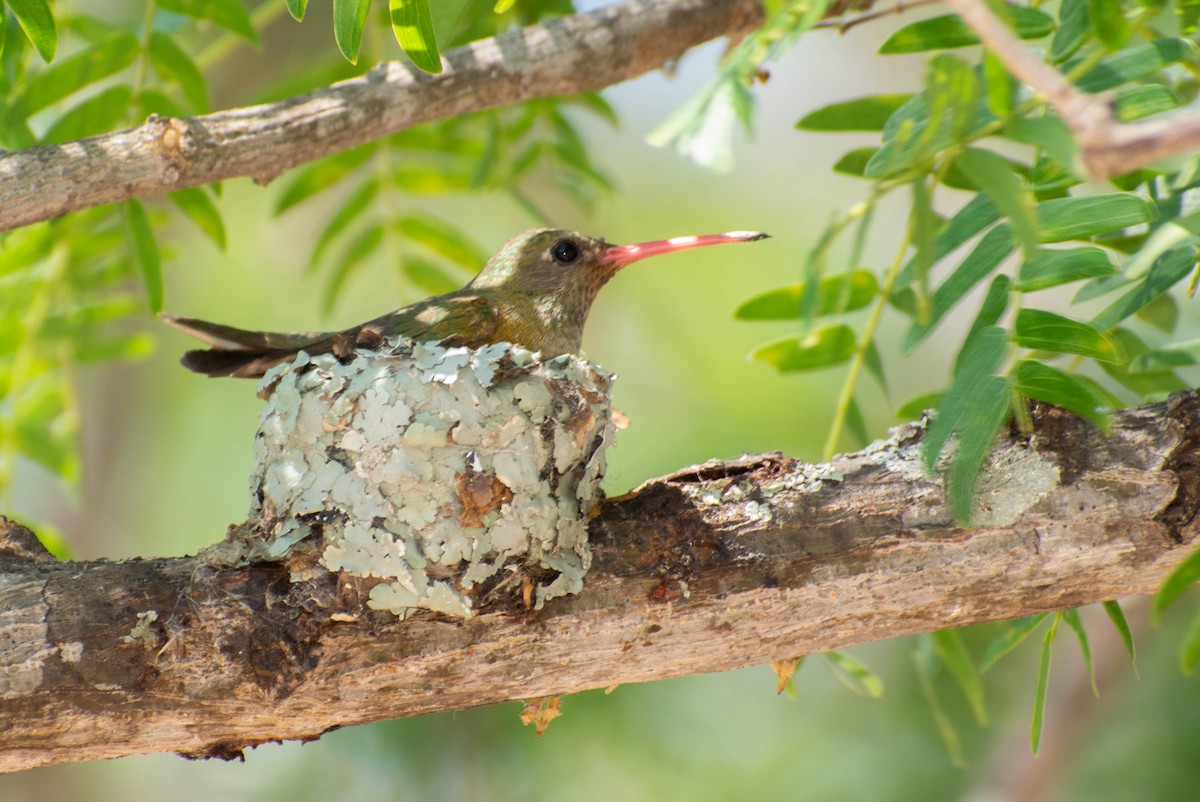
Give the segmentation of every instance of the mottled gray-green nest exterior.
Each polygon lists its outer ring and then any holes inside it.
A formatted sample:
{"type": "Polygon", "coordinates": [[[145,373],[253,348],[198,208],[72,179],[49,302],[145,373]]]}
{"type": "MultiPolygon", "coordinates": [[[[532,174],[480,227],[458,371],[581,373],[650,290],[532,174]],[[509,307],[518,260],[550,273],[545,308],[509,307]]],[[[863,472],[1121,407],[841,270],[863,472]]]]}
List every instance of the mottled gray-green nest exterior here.
{"type": "Polygon", "coordinates": [[[267,401],[256,440],[250,520],[265,538],[255,550],[264,558],[283,558],[294,544],[320,530],[324,541],[318,561],[325,569],[374,580],[368,605],[402,615],[419,607],[466,617],[477,607],[479,588],[525,568],[544,578],[533,591],[537,607],[555,596],[579,592],[591,560],[585,521],[598,499],[607,448],[614,440],[610,395],[611,376],[582,359],[567,355],[542,362],[524,348],[503,343],[472,349],[401,340],[378,352],[362,351],[345,363],[329,355],[299,358],[271,370],[262,380],[267,401]]]}

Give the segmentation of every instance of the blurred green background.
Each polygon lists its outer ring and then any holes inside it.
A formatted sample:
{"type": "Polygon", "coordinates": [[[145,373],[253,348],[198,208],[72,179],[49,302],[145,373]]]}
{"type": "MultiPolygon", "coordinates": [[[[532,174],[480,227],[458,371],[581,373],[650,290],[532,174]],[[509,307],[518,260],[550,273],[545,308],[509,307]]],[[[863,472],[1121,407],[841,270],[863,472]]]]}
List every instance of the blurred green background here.
{"type": "MultiPolygon", "coordinates": [[[[990,723],[978,727],[954,685],[941,676],[936,687],[963,741],[967,766],[954,766],[918,686],[912,658],[917,641],[904,639],[853,649],[887,684],[882,700],[865,699],[845,690],[815,657],[795,677],[795,700],[775,694],[775,676],[765,665],[723,675],[699,676],[571,696],[540,741],[518,723],[519,704],[375,724],[332,733],[311,744],[266,745],[247,751],[245,763],[191,762],[167,754],[53,767],[0,778],[0,800],[309,799],[588,800],[867,799],[1193,799],[1200,768],[1200,693],[1176,668],[1175,648],[1189,614],[1180,605],[1156,631],[1136,603],[1127,611],[1140,645],[1138,680],[1103,614],[1085,610],[1100,675],[1101,699],[1092,698],[1079,654],[1066,636],[1056,646],[1041,758],[1029,757],[1028,734],[1038,647],[1036,636],[986,676],[990,723]]],[[[730,313],[748,295],[799,278],[804,251],[834,211],[857,201],[863,187],[831,173],[828,166],[857,140],[796,132],[795,119],[833,100],[916,87],[923,61],[872,55],[891,27],[887,23],[809,36],[756,92],[761,106],[753,140],[739,143],[737,169],[713,175],[643,143],[646,133],[705,83],[724,45],[715,43],[686,56],[675,76],[652,75],[606,92],[624,121],[618,132],[582,119],[594,158],[618,187],[588,215],[567,205],[556,223],[619,242],[738,229],[765,229],[774,239],[752,245],[702,250],[636,265],[602,291],[585,336],[586,355],[618,375],[614,403],[633,421],[610,456],[607,492],[618,494],[653,476],[710,458],[773,450],[816,460],[841,379],[839,370],[785,377],[745,357],[753,347],[790,329],[734,322],[730,313]]],[[[175,364],[188,339],[146,318],[160,345],[151,360],[83,372],[85,475],[78,492],[66,493],[26,464],[14,493],[16,516],[54,523],[79,558],[181,555],[221,539],[227,526],[244,518],[259,404],[252,382],[201,379],[175,364]]],[[[281,182],[264,189],[244,180],[227,183],[222,204],[230,245],[222,254],[185,224],[178,224],[167,279],[167,310],[246,327],[286,330],[341,328],[405,303],[386,265],[373,264],[353,281],[329,317],[320,316],[323,281],[303,274],[314,233],[333,211],[319,199],[277,220],[270,213],[281,182]]],[[[258,90],[245,76],[270,80],[281,59],[296,58],[294,47],[331,47],[326,23],[311,19],[303,35],[268,35],[263,50],[233,56],[214,88],[214,108],[249,102],[258,90]]],[[[533,222],[502,196],[411,201],[466,223],[488,251],[533,222]]],[[[908,361],[884,350],[894,403],[942,383],[950,354],[935,340],[908,361]]],[[[879,224],[866,258],[876,268],[896,245],[879,224]]],[[[865,410],[875,436],[892,424],[883,398],[865,410]]],[[[877,216],[898,233],[907,213],[898,206],[877,216]]],[[[977,655],[992,634],[967,633],[977,655]]],[[[781,655],[762,653],[746,659],[760,664],[781,655]]]]}

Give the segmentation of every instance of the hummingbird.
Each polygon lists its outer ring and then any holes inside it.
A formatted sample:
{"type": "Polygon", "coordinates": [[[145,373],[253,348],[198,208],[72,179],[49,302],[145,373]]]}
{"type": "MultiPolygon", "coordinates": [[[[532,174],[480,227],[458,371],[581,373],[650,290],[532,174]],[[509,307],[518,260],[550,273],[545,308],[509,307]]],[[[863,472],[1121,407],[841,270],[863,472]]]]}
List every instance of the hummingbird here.
{"type": "Polygon", "coordinates": [[[292,359],[301,349],[311,355],[329,353],[347,359],[359,348],[378,348],[386,338],[400,335],[416,341],[440,341],[450,345],[476,347],[495,342],[510,342],[538,352],[545,358],[579,352],[584,324],[598,291],[623,267],[649,257],[710,245],[761,240],[770,235],[747,231],[673,238],[627,245],[615,245],[571,231],[556,229],[533,229],[513,237],[489,259],[479,274],[460,290],[431,297],[339,332],[278,333],[250,331],[190,318],[162,315],[164,321],[210,344],[210,349],[186,351],[180,362],[190,370],[211,376],[257,378],[275,365],[292,359]]]}

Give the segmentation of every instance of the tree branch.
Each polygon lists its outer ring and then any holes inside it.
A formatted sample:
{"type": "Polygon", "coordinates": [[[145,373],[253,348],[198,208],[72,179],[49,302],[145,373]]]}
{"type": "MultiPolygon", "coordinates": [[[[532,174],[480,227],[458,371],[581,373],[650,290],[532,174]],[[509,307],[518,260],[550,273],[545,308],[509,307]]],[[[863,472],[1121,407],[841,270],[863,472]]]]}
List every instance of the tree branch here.
{"type": "Polygon", "coordinates": [[[1105,179],[1113,175],[1129,172],[1163,158],[1200,149],[1200,112],[1183,112],[1132,123],[1122,123],[1117,120],[1112,96],[1104,94],[1087,94],[1080,91],[1058,71],[1046,64],[1033,53],[990,11],[982,0],[945,0],[1017,78],[1038,92],[1057,111],[1074,135],[1080,147],[1083,164],[1094,179],[1105,179]]]}
{"type": "Polygon", "coordinates": [[[444,72],[430,76],[403,62],[380,63],[366,75],[279,102],[182,119],[152,117],[137,128],[58,145],[46,146],[0,155],[0,194],[4,207],[0,230],[9,230],[85,208],[240,177],[250,177],[262,185],[294,166],[433,120],[514,104],[525,100],[597,90],[638,76],[679,58],[688,49],[719,36],[745,34],[762,21],[762,10],[757,0],[637,0],[553,20],[446,52],[444,72]]]}
{"type": "Polygon", "coordinates": [[[293,583],[295,565],[238,563],[235,537],[192,558],[58,564],[16,526],[0,537],[0,770],[157,751],[235,758],[245,746],[279,739],[311,739],[334,727],[701,672],[722,671],[889,637],[1021,616],[1154,590],[1196,538],[1200,490],[1200,393],[1192,391],[1164,403],[1116,413],[1109,436],[1061,410],[1035,405],[1032,437],[1007,432],[980,482],[974,530],[956,527],[942,503],[940,484],[920,470],[919,426],[903,427],[889,441],[818,467],[771,454],[689,468],[604,503],[589,528],[595,560],[583,592],[528,611],[515,600],[463,621],[421,611],[407,620],[366,609],[360,581],[332,574],[293,583]]]}

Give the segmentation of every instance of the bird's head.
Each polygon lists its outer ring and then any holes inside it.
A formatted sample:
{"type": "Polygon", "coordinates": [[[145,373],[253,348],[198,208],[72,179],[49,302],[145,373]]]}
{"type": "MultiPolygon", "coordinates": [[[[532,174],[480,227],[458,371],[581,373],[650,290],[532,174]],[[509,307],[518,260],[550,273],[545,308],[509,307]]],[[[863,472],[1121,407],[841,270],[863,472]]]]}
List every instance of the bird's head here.
{"type": "Polygon", "coordinates": [[[568,230],[554,229],[534,229],[515,236],[491,257],[482,271],[470,284],[471,289],[494,289],[528,297],[539,303],[558,306],[560,313],[578,317],[581,328],[597,292],[623,267],[645,258],[708,245],[759,240],[769,236],[759,232],[735,232],[707,235],[678,237],[629,245],[615,245],[568,230]]]}

